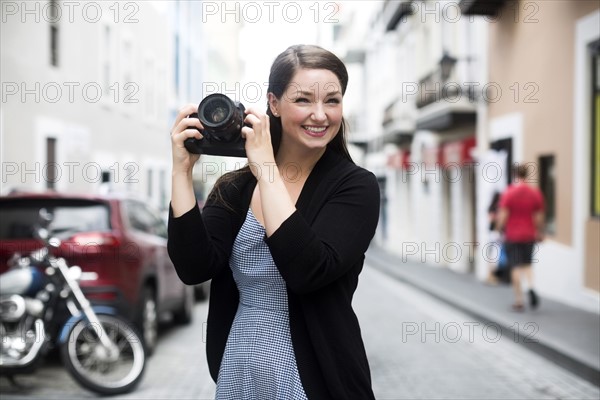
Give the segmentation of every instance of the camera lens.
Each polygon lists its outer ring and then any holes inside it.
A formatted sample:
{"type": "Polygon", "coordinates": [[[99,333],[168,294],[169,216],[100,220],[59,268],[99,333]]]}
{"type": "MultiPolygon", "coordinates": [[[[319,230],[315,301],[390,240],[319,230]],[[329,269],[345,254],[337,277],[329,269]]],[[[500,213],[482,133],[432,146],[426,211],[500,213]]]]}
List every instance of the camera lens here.
{"type": "Polygon", "coordinates": [[[221,94],[212,94],[205,98],[200,105],[199,110],[199,117],[204,125],[206,125],[211,128],[218,129],[222,129],[231,122],[229,121],[232,117],[234,106],[233,102],[228,98],[221,94]]]}
{"type": "Polygon", "coordinates": [[[224,107],[217,107],[211,112],[210,116],[213,123],[218,123],[223,122],[226,118],[228,114],[228,110],[224,107]]]}
{"type": "Polygon", "coordinates": [[[210,95],[203,99],[198,108],[198,117],[204,127],[203,136],[209,137],[213,140],[223,142],[232,142],[239,139],[241,134],[241,127],[243,126],[244,112],[244,106],[237,102],[234,102],[223,94],[216,93],[210,95]]]}

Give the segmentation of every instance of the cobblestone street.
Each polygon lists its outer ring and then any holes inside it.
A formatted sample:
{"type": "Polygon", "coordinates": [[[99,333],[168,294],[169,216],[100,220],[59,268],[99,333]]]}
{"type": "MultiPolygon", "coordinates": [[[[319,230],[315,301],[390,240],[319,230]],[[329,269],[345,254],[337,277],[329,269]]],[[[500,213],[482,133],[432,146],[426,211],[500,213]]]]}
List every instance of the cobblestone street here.
{"type": "MultiPolygon", "coordinates": [[[[522,337],[503,334],[495,325],[480,322],[401,282],[367,265],[362,275],[355,301],[355,308],[360,320],[371,366],[374,390],[378,399],[536,399],[598,399],[600,395],[598,388],[524,348],[519,342],[522,337]]],[[[116,398],[125,399],[213,399],[214,385],[209,376],[206,363],[203,338],[207,307],[207,302],[196,305],[194,324],[188,327],[168,328],[163,332],[157,352],[149,361],[144,380],[135,392],[116,398]]],[[[0,379],[1,399],[69,399],[92,398],[96,396],[78,387],[56,361],[40,369],[35,375],[18,378],[23,388],[12,388],[5,378],[0,379]]],[[[535,340],[535,323],[517,328],[525,330],[530,340],[535,340]]]]}
{"type": "MultiPolygon", "coordinates": [[[[526,349],[518,342],[520,337],[503,335],[496,325],[482,323],[413,288],[388,277],[377,270],[365,267],[354,304],[362,324],[363,335],[369,356],[374,390],[378,399],[533,399],[598,399],[600,395],[598,388],[555,365],[526,349]]],[[[535,325],[527,326],[523,325],[529,339],[535,340],[535,325]]]]}

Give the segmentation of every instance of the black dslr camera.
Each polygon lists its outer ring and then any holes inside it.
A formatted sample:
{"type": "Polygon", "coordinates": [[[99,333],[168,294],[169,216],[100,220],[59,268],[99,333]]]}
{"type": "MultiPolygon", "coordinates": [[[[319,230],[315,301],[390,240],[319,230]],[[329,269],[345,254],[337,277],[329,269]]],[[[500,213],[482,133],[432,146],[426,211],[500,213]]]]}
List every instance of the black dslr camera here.
{"type": "Polygon", "coordinates": [[[241,127],[250,125],[244,124],[245,113],[244,115],[245,108],[241,103],[233,101],[223,94],[215,93],[204,98],[199,105],[198,112],[190,115],[190,117],[199,118],[204,128],[202,132],[203,138],[201,139],[189,138],[184,141],[184,146],[190,153],[240,157],[246,157],[245,146],[245,140],[241,136],[241,127]]]}

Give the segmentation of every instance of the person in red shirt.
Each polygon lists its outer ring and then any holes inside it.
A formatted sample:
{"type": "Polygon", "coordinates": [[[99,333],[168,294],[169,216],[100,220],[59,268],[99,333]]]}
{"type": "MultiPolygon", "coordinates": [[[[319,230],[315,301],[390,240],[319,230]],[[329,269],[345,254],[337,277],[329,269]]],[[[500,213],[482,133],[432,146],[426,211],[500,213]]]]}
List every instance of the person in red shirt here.
{"type": "Polygon", "coordinates": [[[528,169],[526,165],[518,165],[515,169],[515,180],[501,196],[497,225],[498,230],[504,233],[508,265],[511,269],[511,279],[515,295],[515,302],[512,307],[516,311],[524,311],[521,282],[524,277],[527,282],[530,306],[535,309],[539,304],[539,299],[533,287],[533,275],[531,265],[534,247],[535,243],[543,240],[544,211],[544,199],[540,190],[526,183],[528,169]]]}

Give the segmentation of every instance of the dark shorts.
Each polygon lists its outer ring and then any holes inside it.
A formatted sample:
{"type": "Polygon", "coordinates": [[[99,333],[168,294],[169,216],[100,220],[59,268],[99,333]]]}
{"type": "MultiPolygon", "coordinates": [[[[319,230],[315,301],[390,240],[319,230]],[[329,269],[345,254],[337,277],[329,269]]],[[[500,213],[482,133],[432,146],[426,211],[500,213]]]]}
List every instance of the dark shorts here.
{"type": "Polygon", "coordinates": [[[517,267],[521,266],[530,265],[532,261],[535,242],[505,242],[505,246],[507,259],[507,267],[517,267]]]}

